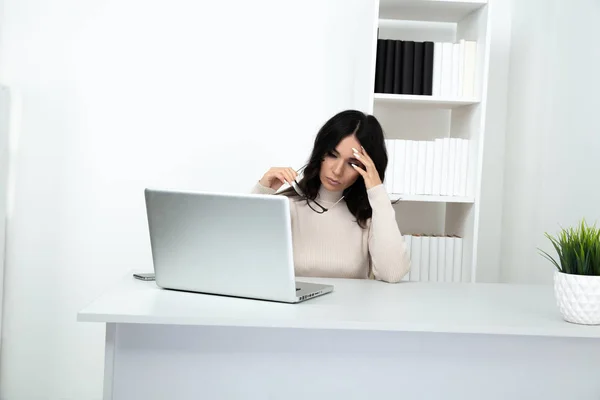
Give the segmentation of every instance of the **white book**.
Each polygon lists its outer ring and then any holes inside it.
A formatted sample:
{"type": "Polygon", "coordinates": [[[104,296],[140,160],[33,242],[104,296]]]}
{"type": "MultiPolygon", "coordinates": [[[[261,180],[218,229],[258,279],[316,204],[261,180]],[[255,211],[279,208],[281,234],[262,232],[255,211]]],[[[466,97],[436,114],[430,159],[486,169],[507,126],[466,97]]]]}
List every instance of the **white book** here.
{"type": "Polygon", "coordinates": [[[421,276],[420,271],[421,265],[420,266],[421,253],[421,237],[417,235],[413,235],[411,245],[411,268],[410,281],[420,282],[421,276]]]}
{"type": "Polygon", "coordinates": [[[440,195],[441,190],[442,174],[442,157],[443,143],[443,139],[435,139],[434,144],[433,178],[431,195],[440,195]]]}
{"type": "Polygon", "coordinates": [[[412,141],[412,147],[411,151],[412,155],[411,162],[411,179],[410,194],[417,194],[418,174],[418,168],[419,162],[418,158],[419,152],[419,141],[412,141]]]}
{"type": "Polygon", "coordinates": [[[449,196],[453,195],[454,184],[455,180],[456,160],[456,139],[450,137],[449,142],[448,165],[448,171],[447,186],[445,195],[449,195],[449,196]]]}
{"type": "Polygon", "coordinates": [[[445,273],[446,267],[445,268],[446,262],[446,238],[443,236],[439,236],[437,242],[438,249],[437,266],[437,277],[439,282],[445,282],[446,277],[445,273]]]}
{"type": "Polygon", "coordinates": [[[393,153],[394,161],[392,193],[400,194],[404,193],[405,171],[404,173],[406,161],[405,159],[406,155],[406,142],[403,140],[395,140],[394,147],[394,155],[393,153]]]}
{"type": "Polygon", "coordinates": [[[420,282],[429,282],[429,271],[430,265],[429,267],[430,255],[430,236],[423,236],[420,238],[421,242],[421,246],[420,269],[420,282]]]}
{"type": "Polygon", "coordinates": [[[417,173],[416,194],[425,194],[426,167],[427,163],[427,158],[426,160],[427,152],[427,141],[419,141],[418,144],[417,167],[417,173]]]}
{"type": "Polygon", "coordinates": [[[452,82],[451,91],[452,97],[458,97],[459,93],[458,85],[459,81],[460,65],[460,44],[456,43],[453,43],[452,50],[452,82]]]}
{"type": "Polygon", "coordinates": [[[463,90],[463,97],[473,97],[476,95],[475,84],[476,74],[477,52],[477,42],[473,41],[465,41],[464,69],[463,90]]]}
{"type": "Polygon", "coordinates": [[[454,141],[456,145],[454,169],[454,184],[452,189],[451,194],[455,196],[459,196],[460,190],[461,179],[460,172],[461,174],[462,153],[463,149],[462,142],[465,139],[455,138],[454,141]]]}
{"type": "Polygon", "coordinates": [[[458,96],[463,98],[464,94],[464,78],[465,56],[465,40],[461,39],[459,42],[459,62],[458,69],[459,67],[458,82],[458,96]]]}
{"type": "Polygon", "coordinates": [[[405,140],[405,156],[404,177],[403,194],[410,194],[412,175],[413,146],[415,142],[411,140],[405,140]]]}
{"type": "Polygon", "coordinates": [[[453,47],[453,43],[442,43],[442,50],[441,83],[441,97],[451,97],[452,93],[452,63],[453,47]]]}
{"type": "Polygon", "coordinates": [[[434,141],[426,141],[426,154],[425,177],[425,183],[424,194],[431,195],[433,191],[433,176],[434,154],[434,141]]]}
{"type": "Polygon", "coordinates": [[[453,282],[454,276],[453,268],[454,256],[454,245],[453,241],[451,237],[445,236],[443,240],[445,241],[445,277],[444,282],[453,282]]]}
{"type": "Polygon", "coordinates": [[[437,282],[438,280],[438,236],[431,236],[429,239],[429,282],[437,282]]]}
{"type": "Polygon", "coordinates": [[[446,138],[442,139],[442,143],[443,141],[442,150],[441,182],[441,186],[440,195],[446,196],[448,191],[449,169],[450,142],[450,138],[446,138]]]}
{"type": "Polygon", "coordinates": [[[388,162],[387,167],[385,172],[384,185],[388,194],[393,193],[394,172],[395,166],[394,168],[395,154],[395,140],[389,139],[385,139],[385,143],[388,156],[388,162]]]}
{"type": "Polygon", "coordinates": [[[464,139],[462,143],[463,148],[462,153],[461,165],[460,172],[460,179],[461,179],[459,192],[461,196],[466,196],[467,194],[468,171],[470,155],[470,140],[464,139]]]}
{"type": "Polygon", "coordinates": [[[457,282],[457,283],[462,281],[462,238],[456,237],[456,236],[452,238],[453,246],[453,282],[457,282]]]}
{"type": "MultiPolygon", "coordinates": [[[[411,259],[411,249],[412,239],[412,235],[404,235],[404,239],[406,246],[406,251],[407,249],[409,259],[411,259]]],[[[403,277],[402,281],[409,281],[410,279],[410,269],[409,272],[403,277]]],[[[411,264],[412,266],[412,262],[411,260],[411,264]]]]}
{"type": "Polygon", "coordinates": [[[432,90],[432,96],[440,96],[441,92],[441,84],[442,62],[442,42],[435,42],[434,45],[433,73],[432,90]]]}

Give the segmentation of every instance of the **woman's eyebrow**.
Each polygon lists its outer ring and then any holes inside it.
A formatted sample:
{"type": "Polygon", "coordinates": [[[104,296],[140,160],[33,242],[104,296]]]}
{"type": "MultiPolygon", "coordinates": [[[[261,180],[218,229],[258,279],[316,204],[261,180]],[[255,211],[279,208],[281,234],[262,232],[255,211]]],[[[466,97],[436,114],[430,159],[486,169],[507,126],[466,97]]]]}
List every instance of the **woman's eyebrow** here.
{"type": "MultiPolygon", "coordinates": [[[[349,161],[359,161],[356,157],[352,156],[351,156],[346,159],[349,161]]],[[[337,149],[333,149],[332,151],[335,155],[340,156],[341,156],[341,154],[337,149]]]]}

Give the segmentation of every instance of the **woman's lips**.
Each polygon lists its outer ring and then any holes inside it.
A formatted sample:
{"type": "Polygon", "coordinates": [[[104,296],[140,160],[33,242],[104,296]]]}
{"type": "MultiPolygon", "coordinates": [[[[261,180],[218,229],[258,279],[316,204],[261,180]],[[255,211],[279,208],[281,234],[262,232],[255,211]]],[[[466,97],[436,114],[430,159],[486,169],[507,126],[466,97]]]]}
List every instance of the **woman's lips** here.
{"type": "Polygon", "coordinates": [[[336,180],[332,179],[328,177],[327,179],[329,183],[333,186],[341,185],[340,184],[340,182],[336,180]]]}

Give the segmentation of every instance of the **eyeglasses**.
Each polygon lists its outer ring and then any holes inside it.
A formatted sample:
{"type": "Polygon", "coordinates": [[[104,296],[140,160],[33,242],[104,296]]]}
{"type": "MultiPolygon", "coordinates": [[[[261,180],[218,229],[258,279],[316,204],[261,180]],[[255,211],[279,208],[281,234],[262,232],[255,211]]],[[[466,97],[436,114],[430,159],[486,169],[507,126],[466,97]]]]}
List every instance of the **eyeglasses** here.
{"type": "MultiPolygon", "coordinates": [[[[330,209],[326,208],[320,204],[316,200],[312,200],[308,198],[299,186],[295,179],[291,184],[294,189],[298,195],[306,201],[308,206],[315,212],[319,214],[323,214],[330,209]],[[313,204],[318,207],[317,208],[313,207],[313,204]]],[[[345,196],[342,196],[338,201],[331,206],[331,209],[340,202],[345,196]]]]}

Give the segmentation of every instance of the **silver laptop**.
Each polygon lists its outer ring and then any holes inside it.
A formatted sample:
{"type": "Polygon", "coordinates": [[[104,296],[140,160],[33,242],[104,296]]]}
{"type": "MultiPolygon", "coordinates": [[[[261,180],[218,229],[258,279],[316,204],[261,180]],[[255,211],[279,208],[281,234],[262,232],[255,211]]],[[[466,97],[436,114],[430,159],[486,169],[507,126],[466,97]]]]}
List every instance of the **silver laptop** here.
{"type": "Polygon", "coordinates": [[[145,198],[156,284],[161,288],[291,303],[296,303],[331,292],[334,286],[295,281],[289,200],[283,196],[248,194],[232,194],[146,189],[145,198]]]}

